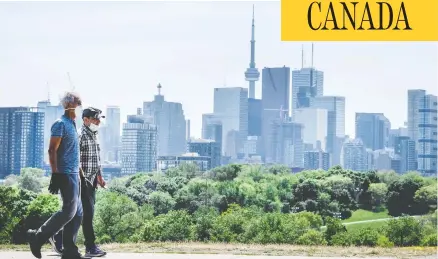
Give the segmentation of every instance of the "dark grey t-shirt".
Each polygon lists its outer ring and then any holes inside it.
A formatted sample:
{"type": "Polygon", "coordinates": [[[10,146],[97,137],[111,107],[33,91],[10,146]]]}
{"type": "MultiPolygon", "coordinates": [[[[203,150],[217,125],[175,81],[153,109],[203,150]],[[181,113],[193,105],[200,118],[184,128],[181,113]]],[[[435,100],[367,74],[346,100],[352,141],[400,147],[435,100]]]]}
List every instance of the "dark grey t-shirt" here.
{"type": "Polygon", "coordinates": [[[57,164],[59,173],[74,174],[79,174],[80,159],[79,146],[78,135],[75,122],[71,119],[64,115],[54,123],[51,128],[51,137],[61,137],[62,139],[59,147],[57,153],[57,164]]]}

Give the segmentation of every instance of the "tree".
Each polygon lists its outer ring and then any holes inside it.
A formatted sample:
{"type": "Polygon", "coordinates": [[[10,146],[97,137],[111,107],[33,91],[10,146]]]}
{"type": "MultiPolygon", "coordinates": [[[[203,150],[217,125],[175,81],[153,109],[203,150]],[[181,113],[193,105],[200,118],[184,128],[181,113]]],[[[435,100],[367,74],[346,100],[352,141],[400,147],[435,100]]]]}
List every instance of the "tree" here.
{"type": "Polygon", "coordinates": [[[4,184],[3,182],[4,186],[14,186],[18,185],[18,176],[13,174],[9,175],[5,178],[4,184]]]}
{"type": "Polygon", "coordinates": [[[372,205],[374,209],[378,209],[386,203],[386,197],[388,190],[387,185],[384,183],[373,183],[371,184],[370,185],[368,191],[371,195],[371,205],[372,205]]]}
{"type": "Polygon", "coordinates": [[[318,192],[319,194],[320,185],[318,181],[314,179],[307,179],[303,180],[301,179],[299,183],[296,186],[293,191],[293,194],[296,201],[305,201],[310,199],[311,200],[316,200],[317,198],[318,192]]]}
{"type": "Polygon", "coordinates": [[[243,166],[239,164],[230,164],[232,165],[228,165],[215,168],[206,174],[211,178],[218,181],[230,181],[236,178],[238,175],[242,170],[243,166]]]}
{"type": "Polygon", "coordinates": [[[36,193],[40,193],[42,190],[44,183],[44,171],[40,169],[32,168],[22,168],[20,174],[17,179],[19,187],[36,193]]]}
{"type": "Polygon", "coordinates": [[[422,187],[424,186],[424,178],[418,174],[414,173],[408,173],[399,179],[391,183],[388,188],[388,197],[387,204],[388,210],[390,215],[394,216],[398,216],[402,214],[415,214],[419,213],[418,208],[414,200],[415,193],[422,187]]]}
{"type": "Polygon", "coordinates": [[[17,209],[16,202],[18,199],[18,189],[11,187],[0,186],[0,243],[10,243],[11,239],[12,232],[16,224],[19,222],[20,218],[16,216],[15,210],[17,209]]]}
{"type": "Polygon", "coordinates": [[[126,241],[127,237],[134,235],[136,229],[141,228],[142,222],[127,220],[132,219],[133,215],[132,213],[138,213],[139,211],[137,204],[127,196],[105,191],[100,193],[99,193],[96,204],[95,225],[96,234],[105,240],[105,241],[120,242],[126,241]],[[127,223],[129,223],[127,227],[127,223]]]}
{"type": "Polygon", "coordinates": [[[194,220],[194,231],[195,239],[201,241],[207,241],[211,239],[212,230],[213,228],[213,224],[218,216],[219,216],[218,210],[214,208],[210,207],[202,206],[193,214],[194,220]]]}
{"type": "Polygon", "coordinates": [[[414,201],[417,203],[418,207],[418,211],[421,213],[427,213],[429,210],[438,208],[437,207],[437,188],[436,184],[434,185],[423,186],[415,192],[414,201]]]}
{"type": "Polygon", "coordinates": [[[149,197],[150,204],[153,206],[156,215],[163,214],[165,214],[174,208],[176,202],[175,201],[171,196],[169,193],[165,192],[156,191],[152,193],[151,193],[149,197]]]}
{"type": "Polygon", "coordinates": [[[407,216],[396,219],[389,220],[385,228],[386,234],[389,239],[393,243],[398,246],[410,246],[419,245],[421,240],[423,236],[423,232],[420,224],[418,220],[417,220],[412,217],[407,216]]]}
{"type": "Polygon", "coordinates": [[[25,229],[34,229],[38,228],[46,221],[56,212],[60,210],[60,201],[58,197],[54,195],[48,194],[41,194],[29,204],[25,221],[25,229]]]}
{"type": "Polygon", "coordinates": [[[273,165],[268,168],[268,172],[273,174],[276,175],[285,174],[289,174],[291,171],[292,170],[288,167],[284,165],[273,165]]]}

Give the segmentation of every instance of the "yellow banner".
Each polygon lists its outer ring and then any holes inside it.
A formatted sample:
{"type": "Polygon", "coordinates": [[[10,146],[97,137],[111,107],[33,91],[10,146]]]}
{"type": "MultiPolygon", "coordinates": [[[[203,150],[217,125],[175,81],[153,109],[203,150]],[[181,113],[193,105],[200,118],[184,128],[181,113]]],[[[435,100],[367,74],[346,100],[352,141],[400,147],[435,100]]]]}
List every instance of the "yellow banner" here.
{"type": "Polygon", "coordinates": [[[438,0],[358,0],[346,1],[334,0],[281,0],[281,41],[288,41],[438,41],[438,0]]]}

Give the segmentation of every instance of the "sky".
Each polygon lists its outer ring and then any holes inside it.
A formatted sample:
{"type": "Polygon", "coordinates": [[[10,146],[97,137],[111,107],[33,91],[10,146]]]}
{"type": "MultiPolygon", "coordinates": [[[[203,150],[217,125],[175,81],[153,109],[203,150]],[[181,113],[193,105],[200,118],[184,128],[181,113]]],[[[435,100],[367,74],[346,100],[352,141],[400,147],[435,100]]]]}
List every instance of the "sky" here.
{"type": "MultiPolygon", "coordinates": [[[[288,66],[293,69],[301,67],[301,48],[304,43],[306,65],[311,65],[311,42],[281,42],[280,37],[280,2],[159,2],[0,2],[0,106],[36,106],[38,101],[47,99],[49,93],[52,101],[57,102],[62,93],[72,88],[67,75],[68,72],[75,90],[81,94],[84,106],[91,105],[104,109],[109,105],[120,105],[123,121],[146,101],[152,100],[157,91],[156,87],[159,82],[166,100],[182,103],[186,118],[191,120],[191,136],[201,137],[202,114],[213,112],[213,88],[218,87],[249,87],[243,76],[250,60],[250,47],[252,4],[255,4],[256,65],[261,73],[262,67],[277,67],[288,66]]],[[[416,42],[330,42],[315,42],[314,65],[318,70],[324,71],[324,95],[346,96],[346,134],[354,136],[355,112],[383,112],[390,120],[394,129],[402,126],[407,119],[407,89],[424,89],[436,96],[438,91],[438,43],[416,42]]],[[[256,97],[261,97],[261,78],[256,87],[256,97]]]]}

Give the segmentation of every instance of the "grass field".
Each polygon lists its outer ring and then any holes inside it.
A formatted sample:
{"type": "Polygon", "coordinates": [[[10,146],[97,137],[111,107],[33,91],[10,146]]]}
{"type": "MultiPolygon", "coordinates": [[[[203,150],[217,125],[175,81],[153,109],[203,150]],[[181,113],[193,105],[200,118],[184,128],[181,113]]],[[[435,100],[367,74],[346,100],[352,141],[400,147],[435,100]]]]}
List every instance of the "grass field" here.
{"type": "MultiPolygon", "coordinates": [[[[373,257],[412,258],[425,257],[432,258],[431,256],[436,255],[436,248],[432,247],[417,247],[395,248],[349,247],[311,246],[277,245],[236,244],[208,243],[177,243],[166,242],[162,243],[108,244],[100,246],[110,253],[132,252],[137,253],[162,253],[185,254],[222,254],[245,255],[300,256],[331,257],[373,257]]],[[[0,250],[17,251],[29,251],[29,247],[25,245],[0,245],[0,250]]],[[[43,251],[50,251],[50,246],[45,246],[43,251]]]]}
{"type": "Polygon", "coordinates": [[[374,222],[365,222],[356,224],[352,224],[346,225],[347,230],[350,231],[354,231],[365,228],[370,228],[380,230],[378,229],[383,229],[384,225],[385,227],[387,223],[387,221],[376,221],[374,222]]]}
{"type": "Polygon", "coordinates": [[[389,216],[387,210],[380,212],[375,212],[363,210],[360,209],[353,212],[351,217],[345,220],[343,220],[344,223],[351,222],[361,221],[372,220],[388,218],[391,218],[390,214],[389,216]]]}

